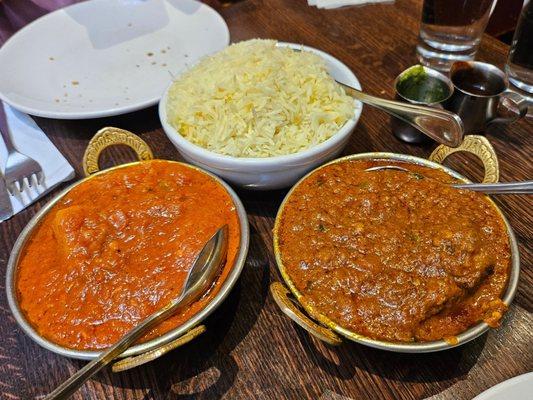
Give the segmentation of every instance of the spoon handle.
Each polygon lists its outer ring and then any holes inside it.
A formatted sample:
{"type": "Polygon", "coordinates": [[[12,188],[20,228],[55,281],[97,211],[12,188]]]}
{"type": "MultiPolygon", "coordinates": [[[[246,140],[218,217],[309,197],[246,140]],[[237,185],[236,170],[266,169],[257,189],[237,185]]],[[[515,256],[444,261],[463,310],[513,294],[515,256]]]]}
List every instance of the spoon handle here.
{"type": "Polygon", "coordinates": [[[437,142],[452,147],[457,147],[462,143],[464,132],[464,128],[461,118],[456,114],[446,110],[379,98],[362,92],[348,85],[338,82],[345,90],[348,95],[364,103],[378,108],[410,124],[437,142]]]}
{"type": "Polygon", "coordinates": [[[149,316],[127,333],[123,338],[106,350],[97,358],[87,364],[45,397],[45,400],[67,399],[85,382],[126,350],[152,328],[172,315],[181,307],[185,306],[194,301],[212,285],[226,256],[228,236],[228,227],[224,224],[204,246],[195,260],[184,285],[182,293],[176,298],[160,309],[149,316]]]}
{"type": "Polygon", "coordinates": [[[85,382],[92,376],[107,365],[126,350],[136,341],[144,335],[148,330],[167,318],[176,311],[176,307],[180,305],[183,295],[147,318],[141,323],[127,333],[122,339],[102,353],[99,357],[93,360],[87,364],[45,397],[45,400],[60,399],[65,399],[69,397],[85,382]]]}
{"type": "Polygon", "coordinates": [[[455,184],[451,186],[460,189],[465,189],[474,191],[478,191],[489,194],[533,194],[533,181],[525,181],[521,182],[515,182],[501,183],[485,184],[481,183],[477,184],[455,184]]]}

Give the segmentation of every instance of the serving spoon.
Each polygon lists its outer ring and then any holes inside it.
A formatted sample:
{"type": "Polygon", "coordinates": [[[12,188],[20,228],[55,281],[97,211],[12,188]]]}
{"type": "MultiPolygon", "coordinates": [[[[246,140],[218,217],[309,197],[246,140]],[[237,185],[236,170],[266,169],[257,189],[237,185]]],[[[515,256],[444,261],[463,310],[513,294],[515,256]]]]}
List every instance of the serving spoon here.
{"type": "Polygon", "coordinates": [[[180,308],[192,303],[207,291],[212,285],[220,273],[223,264],[226,258],[228,238],[228,226],[224,225],[208,240],[196,258],[186,278],[181,294],[165,306],[149,316],[138,325],[129,331],[122,339],[105,351],[97,358],[86,365],[44,398],[45,400],[60,399],[65,399],[71,396],[83,383],[131,346],[137,340],[153,327],[171,316],[180,308]]]}
{"type": "MultiPolygon", "coordinates": [[[[481,192],[488,194],[533,194],[533,181],[524,181],[520,182],[490,183],[477,183],[455,184],[449,185],[458,189],[464,189],[481,192]]],[[[392,165],[384,165],[364,169],[369,172],[384,170],[396,170],[413,174],[413,172],[405,168],[392,165]]]]}
{"type": "Polygon", "coordinates": [[[367,94],[341,82],[336,81],[339,85],[343,87],[348,95],[366,104],[373,106],[394,116],[411,125],[419,130],[427,136],[439,143],[452,147],[457,147],[462,143],[464,134],[464,127],[461,118],[455,113],[442,109],[428,107],[396,101],[381,98],[367,94]]]}

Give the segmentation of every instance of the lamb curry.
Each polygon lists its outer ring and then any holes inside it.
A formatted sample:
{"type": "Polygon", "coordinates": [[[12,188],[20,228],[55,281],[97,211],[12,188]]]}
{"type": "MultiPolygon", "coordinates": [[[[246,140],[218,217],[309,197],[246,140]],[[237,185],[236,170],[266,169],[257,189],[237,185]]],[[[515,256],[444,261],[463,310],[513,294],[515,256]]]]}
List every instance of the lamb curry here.
{"type": "Polygon", "coordinates": [[[454,179],[442,171],[412,164],[400,163],[412,173],[393,170],[366,172],[366,168],[382,164],[394,164],[389,161],[345,160],[320,168],[301,182],[291,193],[278,217],[277,232],[279,254],[285,271],[296,288],[303,296],[302,301],[340,326],[369,338],[393,342],[432,341],[442,339],[453,341],[454,337],[480,321],[496,327],[507,307],[500,299],[507,285],[510,268],[510,247],[505,225],[497,210],[486,196],[475,192],[455,189],[446,184],[454,179]]]}

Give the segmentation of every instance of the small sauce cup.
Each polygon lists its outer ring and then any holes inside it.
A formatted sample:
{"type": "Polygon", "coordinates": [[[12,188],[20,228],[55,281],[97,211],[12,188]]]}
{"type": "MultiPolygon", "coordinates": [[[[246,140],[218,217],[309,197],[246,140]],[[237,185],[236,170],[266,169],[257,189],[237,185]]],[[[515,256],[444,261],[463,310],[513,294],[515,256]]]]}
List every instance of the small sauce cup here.
{"type": "Polygon", "coordinates": [[[526,98],[508,89],[504,72],[495,66],[490,64],[477,61],[464,62],[460,61],[453,64],[450,71],[450,77],[455,89],[454,93],[444,104],[444,108],[459,115],[463,121],[466,134],[483,132],[491,123],[511,123],[525,116],[528,110],[528,103],[526,98]]]}
{"type": "MultiPolygon", "coordinates": [[[[394,83],[396,100],[404,101],[413,104],[443,109],[443,103],[451,97],[454,91],[454,87],[451,81],[443,74],[431,68],[420,65],[415,65],[407,69],[398,75],[394,83]]],[[[432,140],[411,125],[396,117],[391,117],[391,125],[394,135],[401,140],[410,143],[422,143],[431,141],[432,140]]]]}

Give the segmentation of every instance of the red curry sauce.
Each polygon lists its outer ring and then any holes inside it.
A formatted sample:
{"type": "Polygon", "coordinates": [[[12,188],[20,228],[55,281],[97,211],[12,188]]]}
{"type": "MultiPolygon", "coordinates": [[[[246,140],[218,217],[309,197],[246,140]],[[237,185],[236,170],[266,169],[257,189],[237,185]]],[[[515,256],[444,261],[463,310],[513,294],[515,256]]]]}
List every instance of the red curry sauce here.
{"type": "Polygon", "coordinates": [[[180,164],[154,160],[114,170],[86,181],[73,189],[60,200],[45,217],[24,249],[18,269],[17,287],[20,306],[28,320],[42,336],[62,346],[82,350],[105,348],[114,343],[139,322],[178,295],[194,259],[208,239],[224,224],[229,224],[228,258],[221,277],[210,292],[183,312],[167,320],[153,330],[144,340],[160,335],[183,323],[199,311],[212,299],[233,266],[240,244],[240,227],[234,203],[228,192],[212,178],[192,168],[180,164]]]}
{"type": "Polygon", "coordinates": [[[403,163],[403,167],[410,169],[414,174],[391,170],[364,172],[366,168],[381,164],[395,164],[388,161],[345,161],[326,166],[313,173],[294,190],[284,206],[278,226],[278,241],[281,258],[287,273],[307,304],[341,326],[370,338],[396,342],[428,341],[452,338],[482,320],[495,327],[507,308],[500,298],[507,285],[510,266],[510,247],[504,223],[497,211],[484,195],[471,191],[455,189],[443,183],[454,181],[445,172],[403,163]]]}

